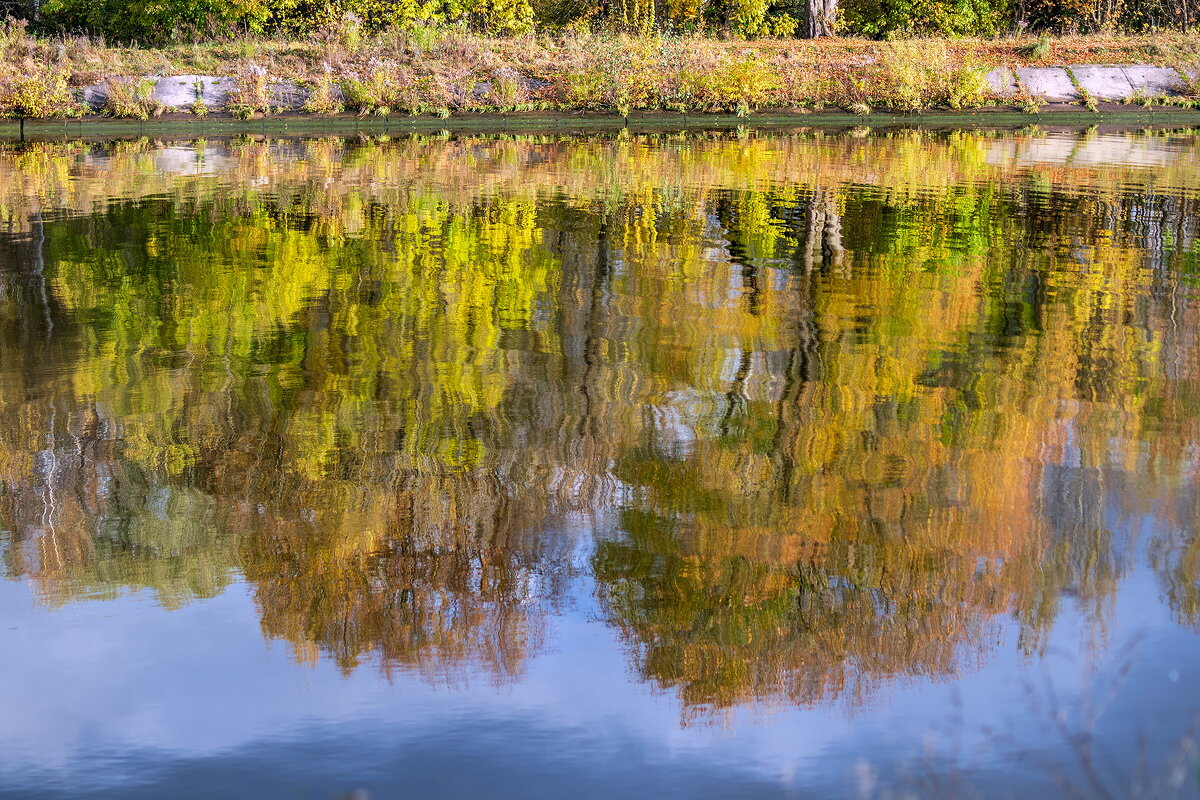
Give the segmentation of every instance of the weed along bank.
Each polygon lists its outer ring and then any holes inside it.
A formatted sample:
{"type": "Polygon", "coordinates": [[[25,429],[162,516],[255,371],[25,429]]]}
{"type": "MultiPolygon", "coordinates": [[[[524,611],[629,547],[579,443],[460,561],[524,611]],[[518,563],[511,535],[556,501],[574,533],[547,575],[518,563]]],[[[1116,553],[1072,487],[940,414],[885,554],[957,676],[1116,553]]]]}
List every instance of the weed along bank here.
{"type": "Polygon", "coordinates": [[[242,44],[170,45],[159,48],[112,48],[81,38],[57,41],[30,37],[19,24],[10,23],[4,39],[8,63],[21,67],[0,79],[0,113],[12,119],[172,119],[268,118],[281,115],[438,118],[546,114],[629,117],[636,114],[815,115],[926,114],[939,111],[1003,110],[1035,114],[1064,111],[1192,109],[1196,92],[1196,44],[1185,34],[1150,37],[1079,37],[1054,40],[939,41],[787,40],[740,42],[687,37],[555,36],[500,39],[453,31],[383,33],[355,43],[254,40],[242,44]]]}

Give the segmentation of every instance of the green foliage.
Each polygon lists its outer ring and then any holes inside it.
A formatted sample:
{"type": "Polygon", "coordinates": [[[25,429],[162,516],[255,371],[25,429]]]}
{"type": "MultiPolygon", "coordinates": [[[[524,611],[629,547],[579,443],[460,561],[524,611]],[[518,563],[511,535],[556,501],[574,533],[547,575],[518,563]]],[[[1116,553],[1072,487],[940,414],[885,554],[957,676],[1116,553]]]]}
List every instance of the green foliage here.
{"type": "Polygon", "coordinates": [[[263,32],[272,16],[272,5],[265,0],[160,0],[153,3],[142,3],[131,0],[47,0],[42,9],[42,25],[47,28],[71,31],[86,30],[120,41],[156,43],[232,33],[240,31],[263,32]]]}
{"type": "Polygon", "coordinates": [[[497,35],[521,35],[532,30],[534,22],[533,7],[528,0],[300,0],[276,9],[271,22],[275,28],[299,33],[315,31],[336,39],[341,46],[353,52],[359,47],[368,33],[392,29],[409,32],[419,47],[423,37],[429,45],[438,36],[438,26],[459,25],[497,35]]]}
{"type": "Polygon", "coordinates": [[[841,7],[841,24],[848,32],[878,38],[904,38],[916,36],[987,36],[1000,32],[1009,21],[1007,0],[843,0],[841,7]]]}
{"type": "Polygon", "coordinates": [[[532,6],[528,0],[460,0],[448,6],[448,21],[462,20],[466,22],[471,28],[499,35],[521,35],[530,32],[534,26],[534,16],[532,6]]]}
{"type": "Polygon", "coordinates": [[[878,63],[875,69],[844,77],[842,86],[833,101],[861,114],[861,109],[875,106],[902,112],[914,112],[936,107],[957,109],[979,107],[989,100],[991,93],[983,68],[953,58],[944,43],[929,41],[888,42],[880,47],[878,63]]]}
{"type": "MultiPolygon", "coordinates": [[[[794,36],[807,28],[807,4],[798,0],[230,0],[160,0],[151,4],[127,0],[45,0],[38,27],[43,31],[90,32],[119,42],[170,43],[266,34],[310,36],[354,53],[374,34],[386,30],[413,31],[415,40],[436,38],[445,29],[469,30],[497,36],[522,36],[537,30],[559,30],[578,36],[591,31],[645,35],[715,33],[745,38],[794,36]]],[[[994,36],[1023,30],[1065,32],[1151,31],[1165,28],[1192,29],[1200,15],[1200,0],[925,0],[841,0],[835,25],[839,33],[884,40],[931,36],[994,36]]],[[[1048,40],[1040,39],[1028,48],[1025,57],[1039,61],[1049,54],[1048,40]]]]}
{"type": "Polygon", "coordinates": [[[126,0],[47,0],[42,9],[41,25],[44,30],[89,31],[119,41],[151,44],[254,33],[282,32],[296,35],[317,33],[332,38],[353,52],[369,33],[389,28],[412,29],[432,25],[461,25],[498,35],[520,35],[531,31],[535,22],[530,0],[276,0],[233,0],[165,0],[148,4],[126,0]]]}
{"type": "Polygon", "coordinates": [[[660,52],[652,40],[633,41],[627,46],[618,41],[597,41],[593,59],[568,72],[562,78],[564,99],[568,105],[583,109],[614,109],[626,113],[631,109],[659,107],[664,77],[661,68],[660,52]]]}

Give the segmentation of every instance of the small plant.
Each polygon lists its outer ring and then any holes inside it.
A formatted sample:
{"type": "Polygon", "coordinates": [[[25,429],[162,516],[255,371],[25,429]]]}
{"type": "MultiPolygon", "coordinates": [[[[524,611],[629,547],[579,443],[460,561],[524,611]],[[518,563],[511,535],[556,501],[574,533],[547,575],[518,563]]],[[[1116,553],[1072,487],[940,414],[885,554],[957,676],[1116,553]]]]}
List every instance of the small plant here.
{"type": "Polygon", "coordinates": [[[946,104],[952,109],[975,108],[985,105],[994,98],[993,90],[986,78],[986,73],[983,68],[972,65],[964,65],[952,69],[947,73],[946,104]]]}
{"type": "Polygon", "coordinates": [[[1068,67],[1065,71],[1075,90],[1079,98],[1080,105],[1095,113],[1099,113],[1098,105],[1092,93],[1080,82],[1072,69],[1068,67]]]}
{"type": "Polygon", "coordinates": [[[872,110],[870,106],[862,102],[850,104],[847,110],[851,113],[857,116],[866,116],[871,114],[872,110]]]}
{"type": "Polygon", "coordinates": [[[1192,97],[1200,95],[1200,66],[1194,61],[1176,66],[1176,72],[1179,77],[1178,89],[1180,93],[1186,96],[1192,97]]]}
{"type": "Polygon", "coordinates": [[[1164,106],[1169,106],[1184,109],[1194,109],[1200,106],[1200,98],[1177,96],[1163,96],[1159,102],[1164,106]]]}
{"type": "Polygon", "coordinates": [[[302,107],[305,112],[320,114],[332,114],[344,111],[344,106],[341,99],[341,93],[332,78],[332,69],[328,64],[324,64],[322,73],[318,77],[311,85],[310,92],[302,107]]]}
{"type": "Polygon", "coordinates": [[[339,86],[347,107],[364,116],[382,111],[384,116],[390,113],[389,99],[391,95],[386,79],[381,71],[373,71],[363,79],[352,77],[344,79],[339,86]]]}
{"type": "Polygon", "coordinates": [[[415,24],[406,28],[404,32],[409,48],[418,53],[428,52],[436,46],[443,37],[443,32],[438,26],[425,24],[415,24]]]}
{"type": "Polygon", "coordinates": [[[193,84],[193,90],[195,99],[191,107],[192,113],[198,117],[205,117],[209,112],[208,106],[203,96],[203,82],[197,82],[193,84]]]}
{"type": "Polygon", "coordinates": [[[363,23],[361,18],[352,12],[347,12],[342,18],[338,27],[338,37],[342,46],[350,52],[355,52],[361,46],[363,38],[363,23]]]}
{"type": "Polygon", "coordinates": [[[915,42],[889,42],[882,47],[879,55],[881,67],[871,77],[868,91],[890,109],[905,112],[915,112],[932,105],[934,81],[938,77],[931,73],[929,55],[921,45],[915,42]]]}
{"type": "Polygon", "coordinates": [[[1044,59],[1050,55],[1051,51],[1051,39],[1047,36],[1043,35],[1037,40],[1021,50],[1021,55],[1030,60],[1039,61],[1044,59]]]}
{"type": "Polygon", "coordinates": [[[603,108],[606,104],[606,91],[611,84],[600,70],[593,68],[585,68],[575,71],[567,72],[563,77],[563,95],[566,105],[573,108],[584,109],[603,108]]]}
{"type": "Polygon", "coordinates": [[[1095,97],[1088,89],[1077,83],[1076,84],[1076,90],[1079,96],[1079,104],[1093,113],[1099,113],[1099,109],[1095,97]]]}
{"type": "Polygon", "coordinates": [[[1041,106],[1036,99],[1030,96],[1026,96],[1018,100],[1018,108],[1024,113],[1034,115],[1039,114],[1041,110],[1041,106]]]}
{"type": "Polygon", "coordinates": [[[620,42],[608,43],[597,48],[595,57],[563,75],[561,93],[568,107],[579,109],[615,110],[625,116],[628,110],[655,107],[662,103],[664,72],[660,52],[647,39],[628,46],[620,42]]]}
{"type": "Polygon", "coordinates": [[[941,106],[957,109],[979,107],[989,101],[993,92],[986,80],[985,70],[973,63],[963,63],[941,42],[912,41],[908,42],[888,42],[880,47],[878,68],[864,76],[861,86],[854,86],[856,93],[867,96],[854,99],[872,102],[900,112],[917,112],[932,107],[941,106]]]}
{"type": "Polygon", "coordinates": [[[271,93],[267,71],[251,63],[236,79],[236,87],[226,102],[225,109],[240,119],[248,119],[257,113],[268,113],[272,110],[271,93]]]}
{"type": "Polygon", "coordinates": [[[1138,105],[1144,108],[1148,109],[1154,106],[1156,98],[1143,90],[1139,88],[1125,99],[1125,103],[1129,105],[1138,105]]]}
{"type": "Polygon", "coordinates": [[[103,110],[103,114],[114,117],[145,120],[162,113],[163,107],[153,100],[155,81],[148,79],[113,79],[108,82],[109,90],[103,110]]]}
{"type": "Polygon", "coordinates": [[[495,107],[502,109],[512,109],[517,107],[522,103],[523,87],[519,75],[510,69],[497,70],[490,84],[490,100],[495,107]]]}

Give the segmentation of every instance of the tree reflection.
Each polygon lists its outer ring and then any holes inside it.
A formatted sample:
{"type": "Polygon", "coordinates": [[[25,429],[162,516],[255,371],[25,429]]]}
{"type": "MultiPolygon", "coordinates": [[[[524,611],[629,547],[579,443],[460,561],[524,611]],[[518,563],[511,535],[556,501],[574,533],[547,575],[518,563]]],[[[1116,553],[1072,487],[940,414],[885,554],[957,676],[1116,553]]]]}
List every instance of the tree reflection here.
{"type": "MultiPolygon", "coordinates": [[[[947,676],[986,656],[1011,614],[1026,652],[1037,653],[1066,596],[1085,609],[1097,634],[1138,549],[1121,520],[1152,516],[1144,549],[1180,622],[1198,624],[1194,472],[1198,408],[1196,182],[1194,136],[1118,137],[1123,158],[1159,166],[1038,164],[1037,139],[960,134],[807,135],[749,138],[696,136],[262,142],[29,146],[0,153],[0,283],[5,341],[0,354],[0,468],[7,574],[29,576],[50,604],[149,588],[169,607],[218,593],[240,574],[252,589],[266,637],[285,639],[303,662],[326,656],[348,672],[364,662],[454,682],[469,665],[511,681],[546,644],[548,620],[576,574],[571,525],[590,519],[600,534],[588,562],[603,608],[643,679],[678,692],[690,716],[750,701],[860,702],[885,679],[947,676]]],[[[1117,145],[1085,136],[1077,148],[1117,145]]]]}

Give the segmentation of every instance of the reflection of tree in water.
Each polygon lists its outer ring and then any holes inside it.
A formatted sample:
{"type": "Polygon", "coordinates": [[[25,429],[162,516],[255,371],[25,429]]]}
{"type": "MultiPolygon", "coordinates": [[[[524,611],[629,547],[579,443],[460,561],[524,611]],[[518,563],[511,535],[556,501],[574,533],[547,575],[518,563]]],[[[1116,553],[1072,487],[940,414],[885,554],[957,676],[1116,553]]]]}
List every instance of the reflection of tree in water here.
{"type": "Polygon", "coordinates": [[[553,541],[540,541],[525,526],[527,514],[538,509],[518,508],[493,481],[483,486],[477,478],[456,477],[442,480],[416,479],[405,491],[386,498],[364,495],[347,503],[363,513],[314,513],[288,521],[247,508],[230,522],[245,534],[239,563],[254,589],[265,634],[294,642],[301,660],[315,660],[320,651],[330,654],[345,671],[354,668],[367,655],[387,669],[412,666],[432,676],[446,677],[470,663],[486,667],[499,679],[515,678],[543,644],[546,618],[561,593],[569,562],[553,541]]]}
{"type": "MultiPolygon", "coordinates": [[[[466,663],[508,680],[544,645],[546,618],[563,595],[574,544],[557,533],[564,515],[619,510],[620,531],[599,541],[591,561],[608,621],[621,631],[639,673],[699,710],[764,699],[856,701],[891,676],[946,676],[995,645],[998,615],[1012,612],[1032,653],[1069,594],[1100,623],[1135,547],[1113,537],[1113,519],[1151,512],[1163,525],[1148,550],[1180,619],[1196,622],[1196,547],[1179,482],[1196,436],[1196,305],[1177,282],[1196,260],[1183,197],[1120,193],[1138,174],[1056,175],[1050,191],[993,179],[984,138],[700,139],[653,148],[622,140],[242,144],[204,157],[229,163],[228,186],[203,177],[139,190],[151,149],[123,146],[101,158],[79,149],[22,152],[14,176],[25,189],[83,211],[97,181],[126,185],[130,199],[43,225],[35,268],[29,229],[11,239],[0,364],[0,409],[21,423],[0,430],[7,573],[32,576],[52,603],[149,586],[167,606],[220,592],[238,570],[252,587],[266,636],[285,638],[304,661],[326,655],[347,671],[367,661],[448,681],[466,663]],[[869,159],[878,183],[848,189],[846,169],[869,159]],[[1175,245],[1149,235],[1142,219],[1159,211],[1175,245]]],[[[21,202],[0,188],[0,208],[21,202]]]]}
{"type": "Polygon", "coordinates": [[[828,189],[817,189],[807,206],[806,215],[806,233],[803,251],[803,263],[806,270],[810,271],[815,267],[824,264],[839,265],[843,257],[844,249],[842,240],[841,219],[836,193],[828,189]]]}

